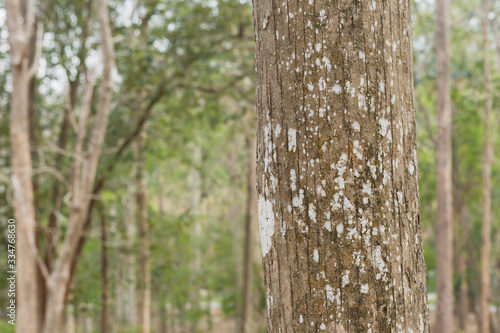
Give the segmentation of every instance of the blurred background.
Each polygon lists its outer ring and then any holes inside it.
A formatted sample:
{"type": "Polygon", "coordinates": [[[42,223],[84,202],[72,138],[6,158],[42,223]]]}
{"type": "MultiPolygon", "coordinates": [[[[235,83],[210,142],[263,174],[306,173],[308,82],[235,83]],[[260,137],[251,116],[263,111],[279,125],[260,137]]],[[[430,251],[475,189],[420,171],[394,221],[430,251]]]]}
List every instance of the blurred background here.
{"type": "MultiPolygon", "coordinates": [[[[141,312],[150,318],[151,332],[241,332],[242,322],[246,323],[246,332],[265,332],[265,299],[255,199],[255,105],[253,24],[251,3],[247,0],[110,0],[109,12],[115,67],[111,72],[111,99],[108,124],[102,148],[97,150],[98,166],[89,209],[72,259],[71,272],[65,297],[64,332],[139,332],[143,323],[141,312]]],[[[97,0],[53,0],[35,4],[35,30],[26,50],[29,60],[39,59],[35,75],[29,78],[28,93],[29,130],[37,246],[50,272],[61,248],[71,215],[72,167],[79,130],[78,121],[88,107],[88,128],[95,128],[100,110],[100,87],[106,83],[106,58],[99,49],[104,38],[99,28],[97,0]],[[93,89],[95,94],[88,100],[83,97],[93,89]]],[[[453,222],[454,242],[452,299],[458,332],[478,332],[480,293],[480,250],[482,245],[483,193],[484,114],[488,99],[492,101],[490,128],[493,154],[491,176],[491,245],[488,274],[491,280],[489,298],[492,332],[500,332],[500,222],[500,175],[498,135],[498,110],[500,106],[500,1],[491,1],[486,20],[481,21],[481,1],[454,0],[450,9],[450,74],[452,127],[453,222]]],[[[436,158],[437,126],[436,53],[435,47],[436,3],[432,0],[413,0],[412,5],[415,96],[422,217],[431,323],[436,317],[436,254],[437,186],[436,158]]],[[[7,246],[7,219],[14,216],[9,120],[13,82],[5,0],[0,0],[0,220],[2,252],[7,246]]],[[[3,305],[0,310],[0,332],[13,332],[3,305]]],[[[8,304],[6,278],[0,279],[0,304],[8,304]]],[[[7,255],[1,255],[1,267],[6,267],[7,255]]],[[[84,146],[92,135],[89,129],[84,146]]]]}

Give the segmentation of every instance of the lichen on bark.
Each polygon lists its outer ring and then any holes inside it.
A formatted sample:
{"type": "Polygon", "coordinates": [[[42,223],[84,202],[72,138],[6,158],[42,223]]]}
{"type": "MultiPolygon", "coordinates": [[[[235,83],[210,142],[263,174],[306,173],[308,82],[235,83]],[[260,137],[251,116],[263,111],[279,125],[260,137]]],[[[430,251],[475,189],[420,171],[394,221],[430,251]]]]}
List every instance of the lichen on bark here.
{"type": "Polygon", "coordinates": [[[259,198],[259,220],[262,239],[269,332],[429,332],[419,200],[412,66],[410,10],[408,1],[303,1],[283,2],[254,0],[258,126],[257,169],[257,186],[259,198]]]}

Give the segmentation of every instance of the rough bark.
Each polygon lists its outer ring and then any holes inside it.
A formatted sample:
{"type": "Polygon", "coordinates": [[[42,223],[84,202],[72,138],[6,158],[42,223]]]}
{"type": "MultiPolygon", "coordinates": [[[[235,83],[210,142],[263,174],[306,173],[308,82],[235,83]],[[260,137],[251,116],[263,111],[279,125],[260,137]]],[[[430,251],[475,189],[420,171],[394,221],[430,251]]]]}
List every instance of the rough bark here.
{"type": "Polygon", "coordinates": [[[17,331],[27,333],[38,333],[41,320],[39,311],[38,292],[38,285],[32,281],[38,271],[35,238],[36,240],[36,218],[35,214],[32,164],[29,131],[29,85],[36,72],[38,57],[34,59],[31,65],[29,59],[30,49],[27,42],[32,38],[34,19],[34,7],[32,3],[28,3],[24,9],[20,0],[6,0],[5,5],[9,35],[8,39],[10,47],[12,86],[10,120],[10,132],[12,179],[14,191],[14,214],[16,221],[16,235],[17,257],[16,268],[18,272],[16,284],[17,316],[17,331]],[[25,321],[21,318],[31,318],[25,321]]]}
{"type": "Polygon", "coordinates": [[[257,180],[259,219],[266,289],[268,332],[416,332],[429,332],[425,271],[419,198],[413,86],[410,1],[340,1],[283,2],[254,0],[254,21],[256,45],[257,120],[257,180]]]}
{"type": "Polygon", "coordinates": [[[246,209],[245,232],[245,239],[243,273],[243,292],[242,301],[241,324],[241,333],[245,333],[252,332],[252,306],[253,300],[251,291],[252,287],[252,282],[254,273],[252,269],[254,261],[254,234],[256,230],[257,218],[257,204],[256,181],[256,143],[255,138],[251,135],[250,130],[246,130],[245,137],[248,153],[247,182],[247,196],[246,209]]]}
{"type": "Polygon", "coordinates": [[[101,46],[103,57],[103,66],[99,100],[92,130],[89,134],[89,141],[85,151],[83,147],[83,140],[86,136],[87,119],[88,113],[84,105],[79,125],[75,150],[71,189],[71,206],[67,231],[59,255],[55,261],[53,270],[47,280],[47,303],[42,333],[60,333],[66,292],[68,287],[73,259],[77,251],[79,240],[82,235],[92,197],[93,190],[97,168],[106,131],[112,93],[111,71],[114,65],[114,50],[109,19],[108,4],[107,0],[99,0],[98,5],[98,19],[100,28],[101,46]]]}
{"type": "Polygon", "coordinates": [[[489,310],[490,296],[490,264],[489,260],[491,247],[491,181],[492,145],[490,136],[491,114],[493,101],[492,97],[491,76],[489,63],[488,46],[488,31],[489,21],[488,17],[489,11],[489,0],[482,0],[483,5],[481,19],[483,43],[483,60],[484,80],[486,95],[486,99],[484,115],[484,132],[483,155],[482,166],[483,188],[483,207],[482,234],[480,255],[481,269],[480,273],[481,279],[481,285],[480,304],[481,310],[480,333],[490,333],[490,314],[489,310]]]}
{"type": "Polygon", "coordinates": [[[454,300],[453,293],[453,223],[452,200],[452,176],[451,123],[451,109],[449,75],[449,15],[450,9],[449,0],[437,0],[436,37],[437,91],[437,106],[438,126],[437,149],[437,221],[436,232],[437,290],[437,307],[436,330],[441,333],[449,332],[454,327],[453,304],[454,300]]]}
{"type": "Polygon", "coordinates": [[[136,198],[137,204],[137,221],[139,232],[140,262],[139,260],[139,295],[138,306],[139,316],[138,316],[141,333],[149,333],[151,329],[151,283],[149,237],[148,209],[146,200],[147,194],[145,174],[144,163],[144,153],[146,138],[146,134],[144,130],[139,137],[137,148],[137,194],[136,198]]]}

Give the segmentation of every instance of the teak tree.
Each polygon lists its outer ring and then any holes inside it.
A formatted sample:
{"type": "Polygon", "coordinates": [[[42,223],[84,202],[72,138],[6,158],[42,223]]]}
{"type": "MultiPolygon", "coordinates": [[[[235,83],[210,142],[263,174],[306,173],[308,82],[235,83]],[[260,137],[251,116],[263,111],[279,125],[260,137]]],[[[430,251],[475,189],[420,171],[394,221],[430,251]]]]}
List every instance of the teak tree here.
{"type": "Polygon", "coordinates": [[[257,183],[260,231],[265,277],[268,325],[269,332],[429,332],[425,271],[419,198],[413,84],[410,3],[406,1],[325,1],[285,2],[254,0],[258,128],[257,151],[257,183]]]}

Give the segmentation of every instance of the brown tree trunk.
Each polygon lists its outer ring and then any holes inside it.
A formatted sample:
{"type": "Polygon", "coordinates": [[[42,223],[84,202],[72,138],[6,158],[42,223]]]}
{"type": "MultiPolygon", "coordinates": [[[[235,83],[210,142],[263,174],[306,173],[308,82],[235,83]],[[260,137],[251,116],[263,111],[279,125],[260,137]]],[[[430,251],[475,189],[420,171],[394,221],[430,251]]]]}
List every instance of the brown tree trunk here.
{"type": "Polygon", "coordinates": [[[55,261],[53,269],[47,280],[47,298],[43,329],[42,333],[56,333],[61,332],[62,318],[65,302],[66,291],[69,286],[73,258],[77,252],[79,240],[83,233],[89,207],[91,203],[93,190],[97,168],[106,131],[112,93],[111,71],[114,65],[114,49],[109,18],[108,4],[107,0],[98,0],[98,15],[100,30],[103,66],[99,100],[92,130],[89,134],[89,141],[85,151],[83,146],[87,132],[87,124],[89,119],[91,99],[93,87],[91,75],[89,75],[87,88],[78,127],[77,138],[75,147],[71,188],[71,206],[68,226],[59,255],[55,261]]]}
{"type": "MultiPolygon", "coordinates": [[[[195,145],[193,149],[192,166],[188,178],[188,184],[190,191],[190,212],[194,218],[192,234],[192,239],[194,251],[191,266],[191,283],[192,283],[188,297],[191,305],[191,311],[198,312],[200,308],[199,299],[199,289],[198,280],[197,276],[199,275],[201,252],[198,243],[198,241],[201,236],[201,224],[199,220],[199,214],[201,199],[201,175],[199,169],[198,170],[202,157],[202,151],[201,146],[195,145]]],[[[198,325],[197,313],[195,313],[195,317],[190,319],[188,331],[191,333],[196,333],[198,325]]]]}
{"type": "Polygon", "coordinates": [[[486,96],[486,101],[484,119],[484,132],[483,155],[482,167],[483,187],[483,210],[482,233],[482,238],[480,255],[481,269],[480,273],[481,279],[481,285],[480,304],[481,310],[480,333],[490,333],[490,313],[489,308],[490,284],[490,264],[489,260],[491,245],[491,173],[492,147],[490,133],[490,128],[492,105],[491,75],[490,71],[488,51],[489,0],[483,0],[483,8],[481,17],[481,21],[483,37],[483,61],[484,77],[486,96]]]}
{"type": "Polygon", "coordinates": [[[419,198],[413,85],[410,1],[340,1],[283,2],[254,0],[254,13],[258,123],[257,144],[257,183],[259,218],[267,300],[268,332],[374,332],[408,331],[429,332],[425,269],[419,198]]]}
{"type": "Polygon", "coordinates": [[[245,134],[245,138],[248,151],[247,184],[247,197],[246,210],[245,233],[245,240],[243,272],[243,292],[242,301],[241,324],[241,333],[248,333],[252,332],[252,292],[251,294],[253,271],[252,269],[254,261],[254,236],[257,219],[257,204],[256,181],[256,142],[248,129],[245,134]]]}
{"type": "Polygon", "coordinates": [[[137,146],[137,219],[139,234],[140,260],[139,265],[139,295],[138,306],[139,316],[138,316],[141,333],[149,333],[151,329],[151,284],[150,261],[149,236],[149,224],[148,220],[147,193],[144,165],[144,152],[146,140],[146,134],[143,130],[139,138],[137,146]]]}
{"type": "Polygon", "coordinates": [[[16,275],[16,299],[17,303],[16,322],[16,328],[18,332],[29,333],[38,333],[41,322],[39,309],[38,286],[34,278],[38,274],[36,244],[36,218],[35,213],[32,165],[29,131],[29,84],[35,74],[38,61],[36,57],[30,66],[28,42],[32,36],[34,20],[34,7],[31,3],[24,7],[19,0],[6,0],[5,5],[9,35],[11,63],[12,88],[10,118],[10,132],[12,179],[14,191],[14,214],[16,222],[16,252],[17,256],[16,269],[20,274],[16,275]]]}
{"type": "Polygon", "coordinates": [[[465,331],[467,323],[467,318],[469,311],[469,301],[468,292],[467,273],[466,254],[465,243],[467,238],[466,233],[466,219],[467,217],[466,212],[466,208],[463,204],[460,209],[458,218],[461,231],[461,235],[460,239],[462,239],[459,245],[458,251],[457,266],[456,270],[460,277],[460,288],[458,297],[457,302],[457,310],[458,326],[460,330],[465,331]]]}
{"type": "Polygon", "coordinates": [[[110,322],[111,324],[109,303],[110,289],[109,273],[108,262],[108,252],[107,248],[108,244],[108,235],[106,219],[106,215],[104,211],[103,207],[100,207],[101,231],[101,269],[102,279],[101,310],[101,333],[110,333],[110,322]]]}
{"type": "Polygon", "coordinates": [[[437,92],[438,135],[437,140],[437,232],[436,240],[437,280],[437,307],[436,330],[440,333],[445,333],[453,330],[454,324],[453,307],[454,303],[453,290],[453,223],[452,200],[452,172],[451,121],[452,117],[451,112],[449,74],[449,0],[437,0],[436,37],[437,92]]]}
{"type": "Polygon", "coordinates": [[[132,199],[134,190],[132,185],[129,191],[130,199],[127,198],[128,207],[125,220],[126,224],[127,242],[126,246],[127,252],[125,262],[126,267],[125,270],[126,279],[128,283],[124,296],[125,320],[126,324],[133,326],[137,325],[137,319],[136,272],[136,250],[134,245],[137,237],[137,228],[134,216],[134,209],[137,201],[132,199]]]}

